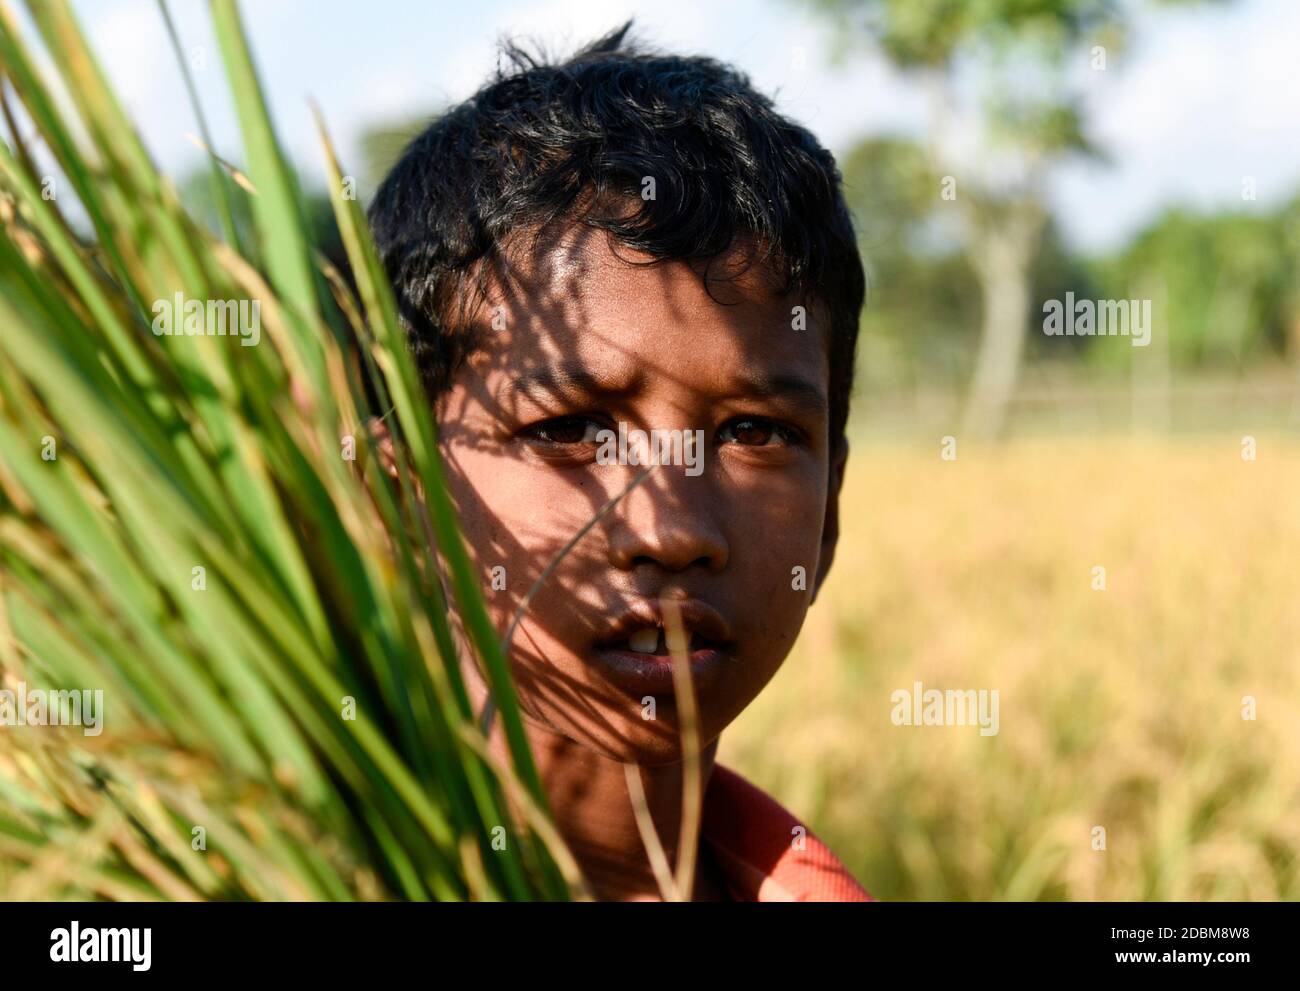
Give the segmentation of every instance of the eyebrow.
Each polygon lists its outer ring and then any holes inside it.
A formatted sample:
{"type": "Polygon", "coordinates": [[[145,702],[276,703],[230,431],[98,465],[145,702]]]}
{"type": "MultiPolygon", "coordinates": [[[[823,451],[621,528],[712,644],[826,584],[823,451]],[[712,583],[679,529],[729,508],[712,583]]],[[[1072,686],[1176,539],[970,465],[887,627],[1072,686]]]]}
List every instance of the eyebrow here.
{"type": "Polygon", "coordinates": [[[609,381],[607,377],[592,370],[580,361],[566,360],[522,373],[511,384],[514,391],[530,395],[540,393],[547,396],[554,396],[577,392],[593,395],[624,395],[635,391],[641,383],[641,375],[621,376],[617,381],[609,381]]]}
{"type": "MultiPolygon", "coordinates": [[[[529,395],[540,393],[550,397],[575,393],[599,396],[624,396],[635,392],[643,385],[643,376],[639,373],[611,382],[579,361],[567,360],[523,373],[511,382],[514,391],[529,395]]],[[[829,403],[825,389],[798,375],[780,373],[771,375],[762,374],[742,376],[737,379],[729,398],[738,397],[781,400],[793,406],[815,414],[829,415],[829,403]]]]}
{"type": "Polygon", "coordinates": [[[782,400],[813,413],[829,414],[829,403],[825,390],[812,382],[797,375],[785,374],[745,376],[739,379],[737,395],[757,398],[782,400]]]}

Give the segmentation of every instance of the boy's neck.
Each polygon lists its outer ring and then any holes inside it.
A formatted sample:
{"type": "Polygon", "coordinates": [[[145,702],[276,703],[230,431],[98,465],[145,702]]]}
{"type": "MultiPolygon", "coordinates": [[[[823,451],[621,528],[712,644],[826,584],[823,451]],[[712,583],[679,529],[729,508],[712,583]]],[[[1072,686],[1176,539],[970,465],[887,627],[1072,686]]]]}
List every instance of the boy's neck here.
{"type": "MultiPolygon", "coordinates": [[[[624,764],[584,747],[525,715],[524,726],[557,826],[596,898],[609,901],[660,900],[661,892],[650,865],[627,788],[624,764]]],[[[647,806],[671,869],[675,865],[680,844],[683,763],[641,767],[639,771],[647,806]]],[[[704,899],[725,899],[725,891],[697,835],[697,867],[694,897],[704,899]]],[[[467,685],[476,711],[481,711],[487,693],[478,670],[465,670],[467,685]]],[[[508,750],[499,718],[493,724],[490,743],[495,756],[509,764],[508,750]]],[[[711,776],[717,745],[715,740],[701,752],[701,783],[706,790],[711,776]]]]}
{"type": "MultiPolygon", "coordinates": [[[[562,835],[599,900],[658,900],[662,897],[648,858],[628,792],[624,764],[594,752],[545,727],[525,718],[525,725],[553,811],[562,835]]],[[[642,767],[639,771],[648,809],[670,868],[675,866],[681,843],[682,787],[683,763],[642,767]]],[[[705,788],[713,769],[716,741],[701,753],[701,780],[705,788]]]]}

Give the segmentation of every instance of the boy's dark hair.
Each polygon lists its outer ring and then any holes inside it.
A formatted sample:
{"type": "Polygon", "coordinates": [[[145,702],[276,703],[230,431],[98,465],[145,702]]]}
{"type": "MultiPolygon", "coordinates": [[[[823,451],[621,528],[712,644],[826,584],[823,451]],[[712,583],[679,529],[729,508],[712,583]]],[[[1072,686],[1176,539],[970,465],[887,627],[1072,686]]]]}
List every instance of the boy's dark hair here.
{"type": "Polygon", "coordinates": [[[409,144],[377,192],[368,216],[426,387],[434,399],[444,391],[475,344],[463,333],[466,314],[485,288],[485,272],[512,235],[557,221],[570,221],[608,232],[617,242],[657,258],[709,262],[737,248],[775,274],[792,297],[822,304],[830,320],[830,438],[837,441],[845,428],[865,279],[835,160],[807,130],[782,117],[742,74],[710,58],[652,54],[626,42],[630,22],[561,63],[546,62],[508,43],[503,50],[512,64],[467,101],[445,113],[409,144]],[[656,197],[642,198],[643,176],[655,177],[656,197]]]}

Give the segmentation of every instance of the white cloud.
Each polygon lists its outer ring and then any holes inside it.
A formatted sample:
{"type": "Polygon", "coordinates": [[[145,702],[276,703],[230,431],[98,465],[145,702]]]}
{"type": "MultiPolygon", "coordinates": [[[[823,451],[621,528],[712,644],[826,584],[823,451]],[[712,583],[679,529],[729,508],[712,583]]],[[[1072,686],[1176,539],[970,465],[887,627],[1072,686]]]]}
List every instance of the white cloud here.
{"type": "Polygon", "coordinates": [[[1294,193],[1300,185],[1300,96],[1293,39],[1300,37],[1300,6],[1277,2],[1211,10],[1189,10],[1145,18],[1137,48],[1110,71],[1092,108],[1095,132],[1115,160],[1112,168],[1068,170],[1058,185],[1058,199],[1070,231],[1080,243],[1099,248],[1115,244],[1170,203],[1186,203],[1202,207],[1245,206],[1240,198],[1242,176],[1255,176],[1262,206],[1294,193]]]}

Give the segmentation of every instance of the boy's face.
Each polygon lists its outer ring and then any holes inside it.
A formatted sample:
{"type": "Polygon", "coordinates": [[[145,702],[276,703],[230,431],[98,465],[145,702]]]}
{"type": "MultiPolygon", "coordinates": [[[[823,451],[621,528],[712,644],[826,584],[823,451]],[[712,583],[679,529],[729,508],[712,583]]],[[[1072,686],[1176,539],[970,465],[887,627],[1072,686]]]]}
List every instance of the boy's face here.
{"type": "Polygon", "coordinates": [[[526,716],[608,757],[649,765],[681,759],[670,658],[654,629],[662,624],[659,599],[678,600],[689,637],[702,744],[707,745],[755,698],[787,656],[834,549],[838,490],[846,451],[828,444],[828,364],[825,330],[811,306],[803,329],[792,329],[792,303],[774,295],[757,270],[705,290],[699,268],[680,262],[633,264],[646,258],[620,245],[616,256],[604,235],[573,227],[511,270],[475,320],[482,345],[438,403],[441,444],[469,549],[482,574],[496,627],[503,634],[535,579],[598,511],[646,469],[633,464],[603,463],[601,430],[703,432],[699,449],[682,448],[683,463],[660,465],[593,526],[561,561],[532,600],[512,640],[511,659],[526,716]]]}

